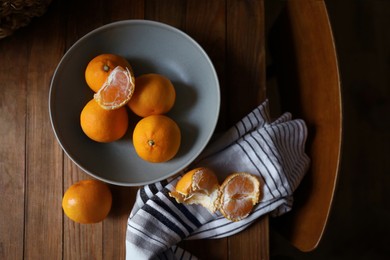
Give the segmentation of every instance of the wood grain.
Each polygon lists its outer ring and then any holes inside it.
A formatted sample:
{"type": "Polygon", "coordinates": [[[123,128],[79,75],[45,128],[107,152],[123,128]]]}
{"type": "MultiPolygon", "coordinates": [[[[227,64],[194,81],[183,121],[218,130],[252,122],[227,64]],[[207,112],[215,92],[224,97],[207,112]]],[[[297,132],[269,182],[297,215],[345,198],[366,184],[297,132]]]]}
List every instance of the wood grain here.
{"type": "Polygon", "coordinates": [[[278,65],[278,80],[283,111],[291,111],[295,117],[304,119],[308,127],[307,152],[311,160],[311,166],[295,195],[295,204],[292,212],[275,221],[275,226],[283,232],[295,247],[303,251],[310,251],[316,248],[321,238],[325,228],[332,203],[338,172],[342,134],[342,115],[340,83],[337,60],[332,33],[324,1],[304,0],[288,1],[285,9],[275,27],[271,37],[271,54],[278,65]]]}
{"type": "MultiPolygon", "coordinates": [[[[231,105],[228,108],[228,124],[233,125],[244,116],[251,111],[265,99],[265,66],[264,15],[264,7],[263,2],[255,1],[227,1],[227,37],[226,41],[227,45],[227,68],[226,81],[229,100],[226,102],[231,105]]],[[[245,233],[239,233],[229,237],[229,257],[232,259],[240,259],[244,254],[247,259],[269,259],[268,244],[259,244],[263,237],[268,235],[267,225],[263,225],[255,222],[245,233]]]]}
{"type": "Polygon", "coordinates": [[[1,199],[0,208],[0,213],[7,213],[0,218],[0,234],[7,234],[5,235],[0,235],[0,259],[5,259],[8,257],[12,259],[21,259],[23,256],[23,250],[24,232],[25,179],[26,143],[26,109],[27,68],[28,60],[24,57],[28,56],[29,50],[28,46],[23,43],[28,37],[25,35],[19,35],[8,41],[0,42],[0,59],[3,64],[9,64],[9,66],[4,66],[0,71],[0,109],[0,171],[1,175],[0,180],[1,199]],[[14,80],[19,77],[18,81],[14,80]]]}
{"type": "Polygon", "coordinates": [[[187,9],[185,30],[202,46],[212,61],[219,79],[221,95],[221,102],[219,118],[217,123],[216,132],[220,132],[224,131],[231,126],[227,120],[229,103],[227,98],[226,71],[226,36],[227,30],[226,21],[227,17],[226,8],[226,1],[209,1],[205,0],[201,1],[191,0],[193,1],[187,1],[187,9]]]}
{"type": "MultiPolygon", "coordinates": [[[[101,223],[90,225],[83,225],[72,222],[62,213],[61,202],[64,191],[71,185],[79,180],[92,178],[81,170],[64,154],[56,140],[50,125],[48,106],[49,85],[55,68],[66,51],[82,36],[104,24],[127,19],[148,19],[166,23],[186,32],[200,44],[210,57],[217,71],[221,87],[221,112],[217,128],[218,133],[224,131],[254,107],[265,97],[264,36],[263,1],[232,1],[156,0],[74,1],[59,0],[52,3],[47,13],[13,35],[0,41],[0,60],[7,65],[0,68],[0,143],[0,172],[0,187],[2,194],[0,201],[1,218],[0,223],[0,259],[125,259],[125,240],[127,219],[134,203],[137,188],[122,187],[110,185],[114,200],[112,209],[107,219],[101,223]]],[[[268,221],[266,217],[239,235],[227,238],[215,240],[185,241],[179,244],[203,259],[268,259],[268,221]]]]}
{"type": "Polygon", "coordinates": [[[180,29],[183,29],[185,20],[186,10],[186,1],[174,0],[161,1],[157,0],[146,0],[145,3],[145,11],[144,18],[148,20],[152,20],[162,22],[180,29]]]}
{"type": "Polygon", "coordinates": [[[230,104],[228,112],[230,125],[234,124],[258,105],[260,101],[265,100],[265,73],[264,28],[263,10],[264,6],[262,1],[236,1],[232,0],[227,2],[227,37],[226,41],[227,51],[227,64],[226,73],[227,88],[229,92],[228,96],[229,98],[228,103],[230,104]]]}
{"type": "Polygon", "coordinates": [[[269,232],[268,227],[268,216],[264,216],[252,225],[244,232],[239,233],[229,238],[228,251],[229,249],[229,259],[243,259],[244,255],[246,259],[258,259],[265,260],[270,258],[269,253],[269,243],[259,243],[259,241],[268,241],[268,236],[269,232]],[[266,223],[266,225],[263,224],[266,223]]]}
{"type": "Polygon", "coordinates": [[[50,259],[59,259],[62,255],[62,212],[61,208],[62,186],[62,152],[56,142],[50,123],[48,111],[48,96],[51,77],[64,51],[64,44],[63,39],[58,29],[61,25],[61,19],[56,10],[49,14],[43,19],[38,21],[31,34],[30,51],[28,55],[27,85],[26,142],[26,193],[24,259],[38,259],[44,256],[50,259]]]}

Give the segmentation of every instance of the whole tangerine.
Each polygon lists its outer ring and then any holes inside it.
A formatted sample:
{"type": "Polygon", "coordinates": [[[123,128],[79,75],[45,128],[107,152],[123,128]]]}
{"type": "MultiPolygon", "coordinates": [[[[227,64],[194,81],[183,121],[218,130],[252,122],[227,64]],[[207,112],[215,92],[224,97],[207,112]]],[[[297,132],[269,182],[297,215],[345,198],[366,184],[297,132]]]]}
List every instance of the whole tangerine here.
{"type": "Polygon", "coordinates": [[[67,217],[76,222],[84,224],[98,223],[104,220],[110,212],[112,204],[112,195],[108,185],[98,180],[82,180],[70,186],[64,194],[62,201],[62,207],[64,212],[67,217]]]}
{"type": "Polygon", "coordinates": [[[118,66],[123,68],[127,68],[132,74],[132,68],[128,61],[123,57],[119,55],[113,54],[100,54],[92,59],[88,64],[85,71],[85,79],[88,85],[94,92],[98,92],[99,90],[107,79],[113,69],[114,70],[118,66]]]}
{"type": "Polygon", "coordinates": [[[135,78],[135,90],[132,97],[128,103],[129,108],[136,114],[141,117],[145,117],[153,115],[165,114],[171,110],[175,102],[176,96],[175,88],[172,83],[168,78],[163,75],[154,73],[148,73],[135,78]]]}
{"type": "Polygon", "coordinates": [[[137,155],[146,161],[157,163],[165,162],[172,159],[177,153],[179,149],[181,141],[181,135],[180,128],[174,120],[164,115],[151,115],[140,120],[136,125],[133,132],[133,144],[137,155]]]}
{"type": "Polygon", "coordinates": [[[92,98],[85,106],[82,111],[80,115],[80,124],[83,131],[89,138],[97,142],[107,143],[112,142],[118,140],[124,136],[127,131],[128,127],[128,115],[126,107],[121,107],[117,109],[113,110],[107,110],[103,108],[92,98]]]}

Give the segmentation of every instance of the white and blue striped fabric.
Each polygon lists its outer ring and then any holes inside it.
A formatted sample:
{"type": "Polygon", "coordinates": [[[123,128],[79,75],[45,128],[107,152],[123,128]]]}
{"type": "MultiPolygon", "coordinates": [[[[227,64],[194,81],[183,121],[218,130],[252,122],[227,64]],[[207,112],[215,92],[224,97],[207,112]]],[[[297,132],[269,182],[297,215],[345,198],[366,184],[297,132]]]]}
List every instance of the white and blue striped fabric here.
{"type": "Polygon", "coordinates": [[[137,259],[197,259],[194,255],[179,248],[175,245],[183,239],[209,239],[220,238],[232,235],[243,230],[264,214],[279,216],[290,210],[293,202],[293,193],[301,181],[309,165],[309,159],[304,150],[307,134],[305,122],[299,119],[292,119],[291,113],[286,113],[272,122],[269,112],[268,100],[266,100],[209,146],[205,150],[191,167],[209,167],[217,174],[221,183],[232,172],[247,172],[260,176],[262,195],[261,200],[246,219],[236,222],[225,219],[219,212],[212,214],[206,209],[198,205],[189,205],[179,204],[167,194],[174,188],[181,176],[145,186],[139,189],[134,207],[128,219],[126,239],[126,256],[128,260],[137,259]]]}

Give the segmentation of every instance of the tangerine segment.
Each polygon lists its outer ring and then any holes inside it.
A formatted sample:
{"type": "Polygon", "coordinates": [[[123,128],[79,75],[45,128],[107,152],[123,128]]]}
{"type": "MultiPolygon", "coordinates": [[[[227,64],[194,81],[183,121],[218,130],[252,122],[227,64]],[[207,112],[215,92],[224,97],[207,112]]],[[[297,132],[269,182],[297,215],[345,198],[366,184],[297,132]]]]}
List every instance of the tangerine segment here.
{"type": "Polygon", "coordinates": [[[85,71],[85,78],[88,85],[94,92],[98,92],[103,85],[112,70],[118,66],[125,68],[132,72],[132,68],[126,59],[118,55],[112,54],[100,54],[91,60],[88,64],[85,71]]]}
{"type": "Polygon", "coordinates": [[[170,80],[166,77],[159,74],[152,73],[146,74],[140,76],[135,79],[136,90],[128,105],[133,112],[139,116],[144,117],[151,115],[164,114],[171,110],[175,102],[176,96],[175,88],[170,80]]]}
{"type": "Polygon", "coordinates": [[[219,201],[220,206],[219,210],[224,216],[226,218],[233,221],[238,221],[247,217],[250,213],[255,205],[259,202],[260,194],[260,183],[258,177],[254,175],[247,173],[241,172],[239,173],[234,173],[227,177],[223,183],[220,188],[221,192],[220,203],[219,201]]]}
{"type": "Polygon", "coordinates": [[[80,115],[80,124],[83,131],[89,138],[95,141],[104,143],[111,142],[118,140],[124,136],[128,128],[128,116],[127,111],[125,107],[121,107],[115,110],[106,110],[101,107],[93,98],[85,106],[82,111],[80,115]]]}
{"type": "Polygon", "coordinates": [[[134,78],[132,74],[128,69],[117,66],[109,75],[103,85],[95,95],[94,93],[94,98],[102,108],[109,110],[117,109],[125,105],[129,101],[133,94],[134,90],[134,78]]]}
{"type": "Polygon", "coordinates": [[[175,198],[178,203],[195,204],[199,204],[207,208],[212,213],[216,211],[218,207],[219,187],[218,179],[215,174],[210,168],[201,167],[192,170],[183,175],[183,176],[177,183],[174,191],[170,192],[169,195],[174,198],[175,198]]]}
{"type": "Polygon", "coordinates": [[[167,116],[163,115],[153,115],[144,118],[139,121],[135,127],[133,133],[133,143],[135,150],[139,157],[146,161],[156,163],[165,162],[172,159],[177,153],[179,149],[181,141],[181,134],[180,129],[176,122],[167,116]]]}
{"type": "Polygon", "coordinates": [[[79,223],[87,224],[100,222],[105,219],[111,210],[112,202],[112,195],[110,189],[107,184],[97,180],[82,180],[70,186],[65,193],[62,200],[62,207],[65,214],[72,220],[79,223]]]}

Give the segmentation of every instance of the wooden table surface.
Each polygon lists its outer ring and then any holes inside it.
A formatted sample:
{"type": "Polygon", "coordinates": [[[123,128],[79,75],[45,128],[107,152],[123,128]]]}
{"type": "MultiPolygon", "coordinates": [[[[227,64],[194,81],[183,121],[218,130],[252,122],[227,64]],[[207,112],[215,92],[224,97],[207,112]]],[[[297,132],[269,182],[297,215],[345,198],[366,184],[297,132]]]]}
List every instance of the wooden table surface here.
{"type": "MultiPolygon", "coordinates": [[[[221,132],[227,129],[265,98],[264,0],[251,1],[221,0],[154,0],[70,1],[53,1],[45,15],[32,21],[28,26],[18,30],[13,35],[0,40],[0,188],[0,259],[124,259],[126,222],[138,188],[111,186],[113,194],[113,207],[107,219],[100,223],[89,225],[76,224],[64,216],[61,206],[62,195],[70,185],[79,180],[91,178],[77,167],[64,153],[56,140],[49,120],[48,99],[51,78],[58,63],[66,51],[81,37],[95,28],[114,21],[130,19],[144,19],[160,21],[181,29],[195,39],[209,55],[217,71],[221,87],[221,112],[216,131],[221,132]]],[[[203,259],[269,259],[268,220],[266,215],[245,231],[231,237],[217,240],[185,241],[180,244],[203,259]]]]}

